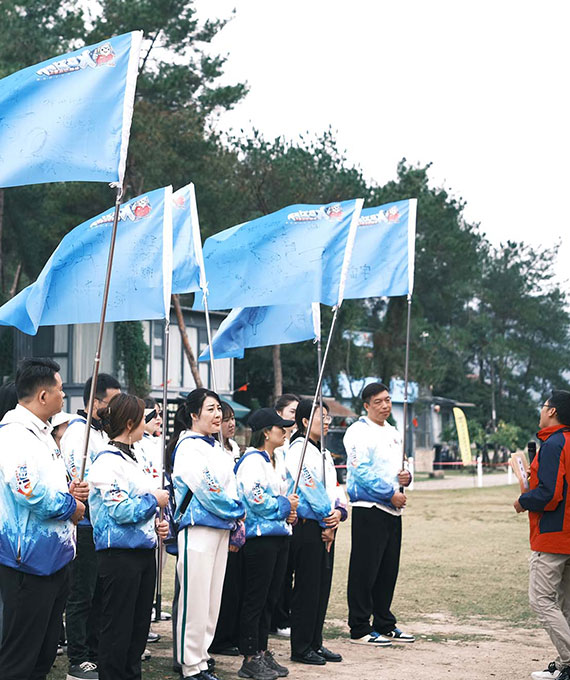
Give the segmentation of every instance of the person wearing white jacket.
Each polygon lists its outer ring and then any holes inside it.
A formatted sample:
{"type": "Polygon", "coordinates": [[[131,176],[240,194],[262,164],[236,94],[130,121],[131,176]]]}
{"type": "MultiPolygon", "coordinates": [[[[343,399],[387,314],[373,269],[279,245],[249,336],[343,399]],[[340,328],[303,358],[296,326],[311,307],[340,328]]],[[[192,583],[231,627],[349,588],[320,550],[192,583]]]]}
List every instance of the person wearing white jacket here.
{"type": "Polygon", "coordinates": [[[220,430],[222,418],[220,399],[216,393],[204,388],[199,388],[190,392],[181,408],[185,411],[185,420],[191,422],[193,428],[180,433],[173,454],[172,482],[175,490],[176,507],[175,520],[179,522],[177,575],[180,585],[177,618],[177,659],[184,677],[208,680],[217,677],[208,668],[208,649],[213,639],[219,612],[231,532],[236,532],[245,513],[243,503],[239,500],[232,462],[213,435],[220,430]]]}
{"type": "Polygon", "coordinates": [[[48,420],[62,409],[64,393],[58,364],[49,359],[26,359],[19,365],[15,381],[18,405],[4,416],[0,428],[0,578],[0,592],[3,605],[3,633],[0,648],[0,679],[5,680],[20,680],[24,678],[46,678],[55,660],[69,581],[69,564],[75,556],[74,525],[83,517],[87,483],[68,483],[64,461],[51,433],[52,427],[48,420]]]}
{"type": "Polygon", "coordinates": [[[91,465],[89,478],[91,486],[90,500],[91,516],[102,594],[102,622],[99,639],[98,671],[100,680],[136,680],[141,678],[141,656],[145,648],[150,622],[156,575],[155,549],[157,544],[157,535],[164,539],[168,534],[168,523],[157,519],[157,508],[166,506],[169,492],[157,488],[150,473],[136,457],[132,444],[141,439],[144,431],[144,401],[132,395],[117,394],[99,414],[110,440],[106,449],[98,454],[91,465]]]}
{"type": "MultiPolygon", "coordinates": [[[[71,584],[66,609],[67,653],[69,664],[67,680],[94,680],[97,676],[98,636],[101,592],[97,587],[97,563],[93,538],[93,532],[87,507],[86,516],[79,524],[77,531],[77,546],[76,557],[71,566],[71,584]]],[[[88,481],[90,465],[95,456],[107,446],[108,438],[97,415],[98,410],[106,407],[112,397],[119,393],[121,388],[120,383],[110,374],[100,373],[97,378],[84,478],[88,481]]],[[[81,471],[87,419],[87,414],[85,410],[78,410],[77,414],[71,418],[61,440],[61,450],[70,479],[79,479],[81,471]]],[[[83,401],[86,409],[89,401],[92,379],[88,378],[84,386],[83,401]]]]}
{"type": "Polygon", "coordinates": [[[401,515],[406,503],[406,495],[399,489],[411,483],[411,474],[402,468],[402,441],[397,429],[387,422],[391,412],[391,399],[387,386],[381,383],[371,383],[362,390],[362,399],[367,414],[348,428],[343,440],[347,454],[347,490],[352,507],[351,546],[348,581],[349,624],[352,643],[373,646],[389,646],[393,643],[413,643],[415,638],[396,627],[396,618],[390,609],[398,574],[402,532],[401,515]]]}
{"type": "MultiPolygon", "coordinates": [[[[300,501],[297,510],[299,520],[293,530],[292,550],[295,579],[291,607],[291,659],[297,662],[314,665],[323,665],[327,662],[341,662],[342,657],[323,646],[323,628],[330,592],[333,571],[335,535],[338,525],[347,518],[346,502],[342,488],[338,486],[335,469],[329,452],[321,450],[321,428],[320,415],[317,409],[311,428],[298,489],[300,501]]],[[[293,437],[286,455],[286,464],[291,478],[296,479],[301,459],[303,444],[312,406],[312,400],[304,399],[299,403],[296,413],[297,431],[293,437]]],[[[324,408],[325,424],[329,421],[326,403],[324,408]]]]}
{"type": "Polygon", "coordinates": [[[239,646],[245,659],[237,675],[255,680],[271,680],[288,675],[288,669],[277,662],[268,647],[268,638],[272,612],[279,596],[287,564],[291,526],[297,519],[296,510],[299,499],[296,494],[287,494],[287,486],[275,466],[275,448],[283,445],[286,434],[285,428],[292,426],[295,421],[282,419],[273,408],[262,408],[251,414],[248,423],[252,430],[251,448],[238,462],[235,469],[240,497],[246,508],[246,542],[243,549],[244,573],[243,599],[241,604],[239,646]]]}

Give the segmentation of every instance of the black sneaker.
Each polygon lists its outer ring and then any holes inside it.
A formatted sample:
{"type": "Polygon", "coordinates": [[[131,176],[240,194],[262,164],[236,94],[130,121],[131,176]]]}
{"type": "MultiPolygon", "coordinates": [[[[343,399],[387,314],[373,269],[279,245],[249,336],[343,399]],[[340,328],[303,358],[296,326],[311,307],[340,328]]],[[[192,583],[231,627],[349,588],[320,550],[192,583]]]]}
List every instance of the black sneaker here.
{"type": "Polygon", "coordinates": [[[98,680],[99,677],[96,664],[87,661],[80,664],[70,666],[65,680],[98,680]]]}
{"type": "Polygon", "coordinates": [[[211,657],[208,657],[207,662],[207,671],[211,672],[214,670],[216,663],[215,659],[211,657]]]}
{"type": "Polygon", "coordinates": [[[343,660],[342,655],[334,652],[323,646],[318,649],[314,651],[321,656],[328,662],[342,662],[343,660]]]}
{"type": "Polygon", "coordinates": [[[278,677],[284,677],[288,676],[289,672],[288,668],[279,664],[275,659],[274,654],[269,650],[267,650],[261,654],[264,662],[267,667],[277,672],[278,677]]]}
{"type": "Polygon", "coordinates": [[[265,661],[260,654],[257,654],[248,661],[244,658],[242,665],[238,672],[238,676],[242,678],[250,678],[254,680],[276,680],[279,676],[277,672],[266,665],[265,661]]]}
{"type": "Polygon", "coordinates": [[[564,668],[560,669],[560,673],[557,680],[570,680],[570,666],[565,666],[564,668]]]}

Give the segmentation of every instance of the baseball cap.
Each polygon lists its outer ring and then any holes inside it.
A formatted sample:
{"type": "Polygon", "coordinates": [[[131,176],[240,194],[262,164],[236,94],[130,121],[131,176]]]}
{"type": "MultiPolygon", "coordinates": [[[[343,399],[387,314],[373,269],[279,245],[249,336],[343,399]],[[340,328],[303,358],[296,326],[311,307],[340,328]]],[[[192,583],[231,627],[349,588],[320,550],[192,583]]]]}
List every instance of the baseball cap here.
{"type": "Polygon", "coordinates": [[[260,430],[274,426],[284,427],[284,428],[293,426],[296,421],[283,419],[273,408],[267,407],[253,412],[248,419],[248,424],[254,432],[260,430]]]}

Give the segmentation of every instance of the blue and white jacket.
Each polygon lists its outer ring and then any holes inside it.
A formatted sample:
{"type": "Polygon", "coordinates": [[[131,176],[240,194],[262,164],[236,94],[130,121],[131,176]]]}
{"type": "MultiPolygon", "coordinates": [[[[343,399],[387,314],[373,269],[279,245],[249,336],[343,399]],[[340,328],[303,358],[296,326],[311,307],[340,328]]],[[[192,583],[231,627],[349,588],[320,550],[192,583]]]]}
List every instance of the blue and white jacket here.
{"type": "Polygon", "coordinates": [[[91,465],[89,480],[91,488],[89,498],[94,541],[96,550],[102,550],[112,548],[154,548],[157,544],[155,521],[157,514],[157,501],[152,491],[155,487],[152,477],[145,469],[143,464],[115,446],[108,445],[106,449],[98,454],[91,465]]]}
{"type": "Polygon", "coordinates": [[[230,456],[224,453],[219,442],[212,437],[203,436],[191,430],[186,430],[181,433],[173,455],[174,461],[172,478],[175,494],[176,506],[175,521],[179,523],[179,528],[197,525],[229,530],[236,529],[236,520],[243,517],[245,513],[244,506],[238,495],[236,481],[230,456]],[[189,490],[193,493],[192,498],[184,514],[180,517],[180,508],[189,490]]]}
{"type": "Polygon", "coordinates": [[[162,437],[155,437],[145,432],[141,440],[133,443],[133,451],[137,459],[152,480],[153,488],[161,488],[162,481],[161,478],[163,449],[162,445],[163,441],[162,437]]]}
{"type": "MultiPolygon", "coordinates": [[[[323,457],[320,448],[310,439],[308,442],[298,488],[299,502],[297,513],[299,518],[317,520],[322,527],[326,526],[323,520],[335,509],[341,510],[341,522],[347,518],[346,499],[343,489],[337,483],[336,473],[330,452],[325,449],[324,464],[325,476],[323,480],[323,457]]],[[[286,464],[289,475],[294,480],[297,474],[303,446],[304,436],[299,436],[292,440],[286,454],[286,464]]]]}
{"type": "MultiPolygon", "coordinates": [[[[79,480],[82,462],[86,424],[87,420],[85,416],[78,413],[69,423],[61,439],[60,446],[70,480],[79,480]]],[[[106,448],[109,439],[106,433],[99,427],[92,425],[90,431],[84,479],[88,480],[90,465],[98,453],[106,448]]],[[[88,511],[85,516],[79,523],[79,526],[91,526],[88,511]]]]}
{"type": "Polygon", "coordinates": [[[51,575],[66,565],[75,557],[75,529],[70,519],[76,509],[76,501],[68,491],[68,481],[63,458],[51,434],[52,426],[43,422],[24,406],[18,404],[15,409],[6,413],[0,426],[0,563],[23,572],[38,575],[51,575]]]}
{"type": "Polygon", "coordinates": [[[291,505],[286,495],[287,490],[284,486],[280,476],[274,467],[268,452],[251,449],[242,456],[236,464],[234,469],[236,476],[239,496],[244,504],[247,512],[245,521],[246,539],[261,536],[289,536],[292,532],[291,526],[286,520],[291,511],[291,505]]]}
{"type": "Polygon", "coordinates": [[[386,422],[381,426],[374,423],[367,417],[362,417],[347,429],[343,440],[347,454],[347,491],[352,505],[360,507],[377,507],[391,514],[400,515],[403,511],[394,507],[390,501],[393,495],[399,488],[398,473],[402,468],[402,439],[396,428],[386,422]]]}

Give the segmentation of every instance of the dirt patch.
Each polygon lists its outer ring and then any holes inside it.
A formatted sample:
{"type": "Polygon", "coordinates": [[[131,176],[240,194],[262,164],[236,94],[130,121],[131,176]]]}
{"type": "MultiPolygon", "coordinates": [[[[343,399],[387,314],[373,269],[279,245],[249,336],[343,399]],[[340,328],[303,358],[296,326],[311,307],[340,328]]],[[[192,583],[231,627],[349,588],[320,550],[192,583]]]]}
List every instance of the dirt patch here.
{"type": "MultiPolygon", "coordinates": [[[[546,634],[539,628],[506,628],[503,622],[490,622],[476,617],[462,621],[440,614],[424,616],[421,620],[407,622],[406,629],[417,636],[416,643],[395,645],[390,648],[370,648],[350,643],[345,623],[340,620],[328,620],[327,625],[328,634],[325,644],[331,649],[342,654],[344,659],[342,663],[328,664],[324,667],[313,667],[291,662],[288,639],[272,637],[269,645],[275,652],[278,661],[290,669],[290,677],[305,680],[321,680],[328,678],[339,680],[437,680],[449,678],[456,680],[486,680],[490,678],[502,678],[506,680],[529,680],[531,671],[545,668],[553,658],[553,648],[546,634]]],[[[150,646],[155,662],[163,660],[164,678],[174,678],[168,658],[170,653],[168,624],[153,624],[153,629],[165,636],[165,642],[150,646]]],[[[222,680],[234,679],[241,664],[241,658],[218,656],[216,660],[216,671],[222,680]]]]}

